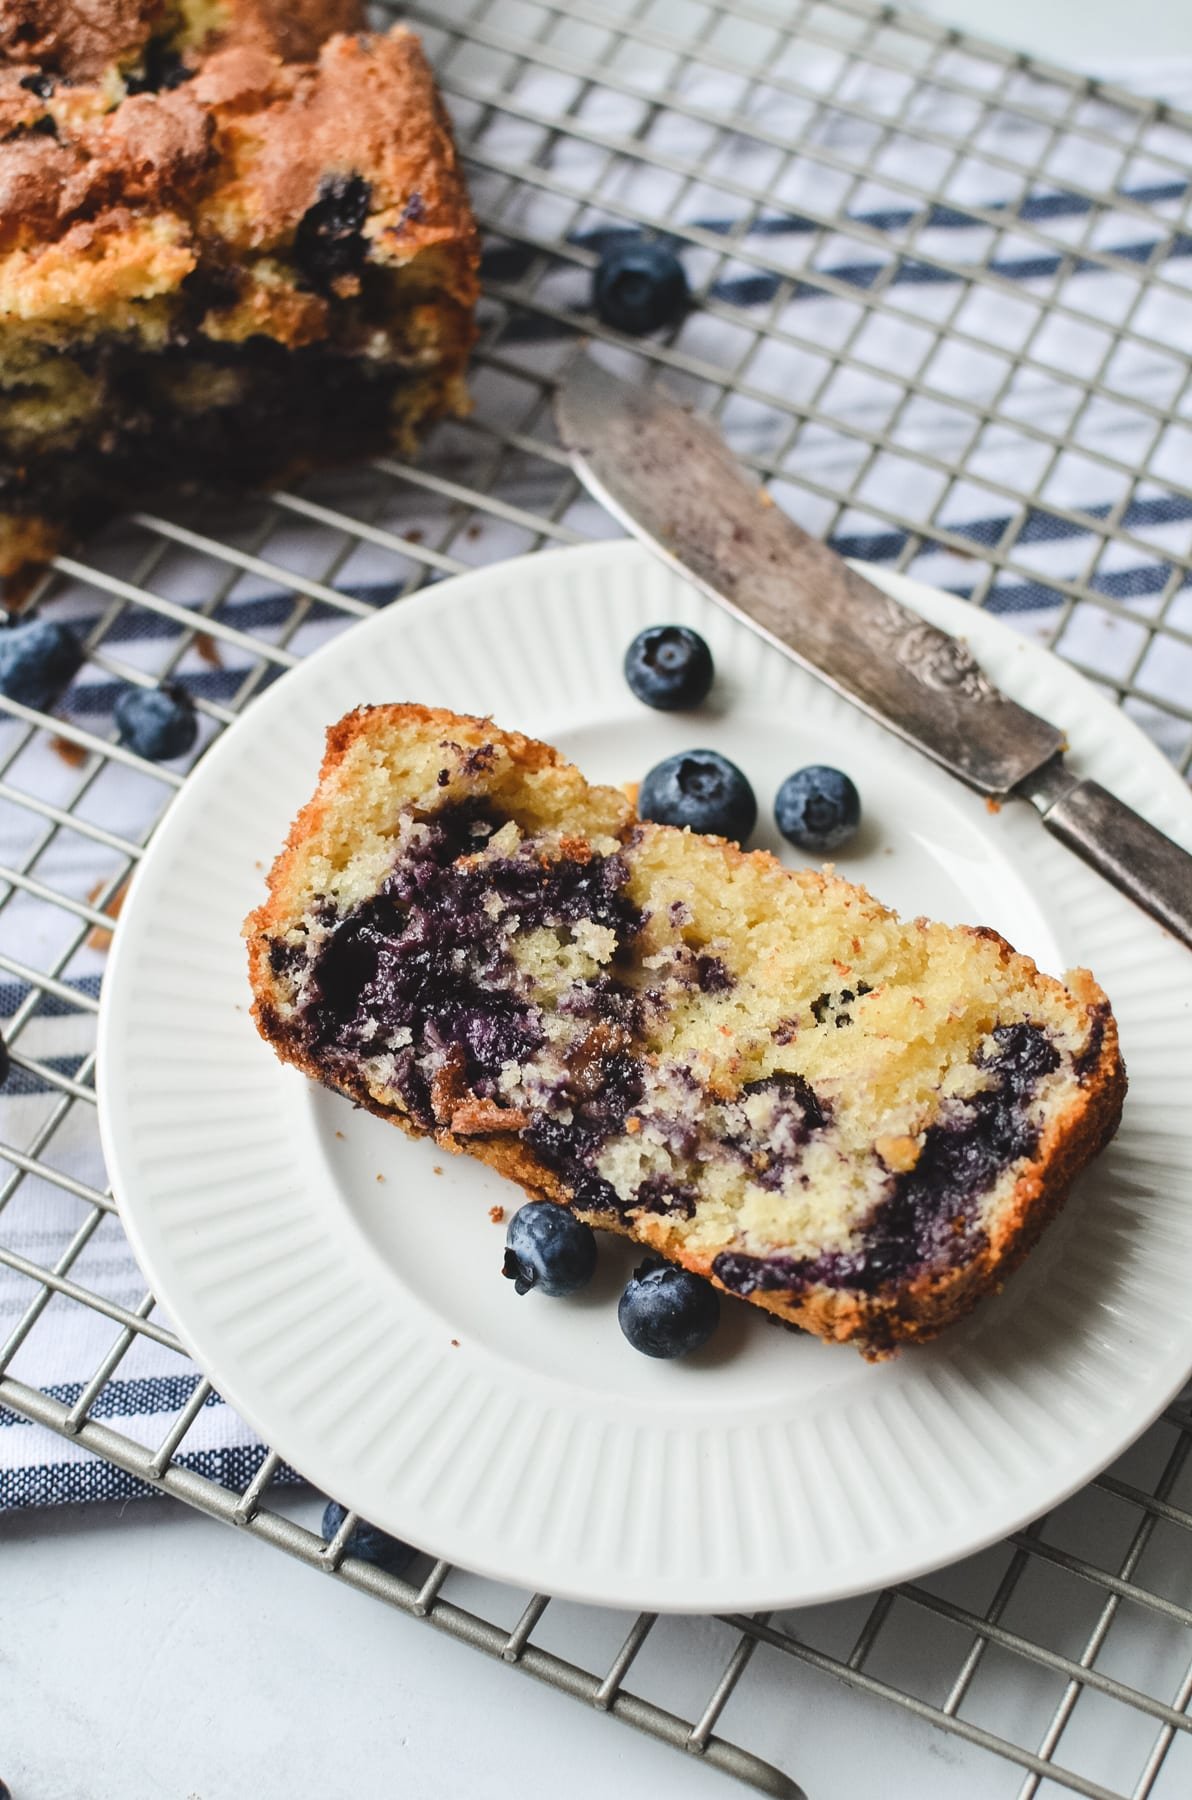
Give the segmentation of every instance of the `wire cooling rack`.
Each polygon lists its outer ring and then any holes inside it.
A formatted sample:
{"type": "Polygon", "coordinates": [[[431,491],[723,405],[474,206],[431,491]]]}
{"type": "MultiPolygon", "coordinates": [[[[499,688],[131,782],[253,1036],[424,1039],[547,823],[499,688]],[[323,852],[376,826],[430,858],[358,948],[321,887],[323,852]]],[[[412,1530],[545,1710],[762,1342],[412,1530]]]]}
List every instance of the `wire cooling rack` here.
{"type": "Polygon", "coordinates": [[[184,1356],[150,1296],[113,1288],[94,1249],[119,1233],[112,1197],[96,1179],[92,1038],[104,933],[150,830],[183,778],[116,745],[110,705],[123,682],[182,681],[197,699],[206,744],[271,680],[321,638],[432,579],[497,556],[611,530],[573,480],[550,427],[549,390],[587,333],[614,364],[649,365],[712,414],[790,512],[849,552],[904,569],[1005,613],[1105,686],[1185,770],[1192,755],[1192,408],[1187,351],[1192,342],[1192,117],[861,0],[608,0],[443,0],[405,10],[423,32],[456,120],[487,245],[475,415],[439,428],[415,467],[391,458],[270,496],[135,516],[55,567],[38,599],[85,626],[89,663],[51,718],[1,700],[0,797],[11,854],[0,912],[0,959],[14,1087],[37,1100],[19,1139],[0,1148],[0,1277],[6,1278],[0,1404],[94,1457],[116,1492],[141,1484],[184,1500],[772,1794],[829,1800],[848,1791],[840,1757],[815,1737],[822,1678],[847,1684],[855,1726],[947,1755],[967,1793],[1171,1799],[1192,1792],[1192,1412],[1180,1403],[1087,1492],[1003,1545],[929,1580],[815,1611],[697,1621],[617,1620],[607,1660],[586,1667],[568,1633],[576,1610],[422,1564],[404,1581],[343,1556],[283,1511],[284,1465],[261,1448],[201,1469],[187,1441],[215,1394],[184,1356]],[[618,338],[590,313],[590,272],[609,238],[638,231],[664,236],[681,252],[694,293],[688,316],[647,342],[618,338]],[[169,1428],[142,1442],[107,1400],[146,1344],[178,1354],[169,1428]],[[40,1334],[85,1308],[113,1332],[85,1383],[31,1382],[40,1334]],[[39,1260],[36,1235],[5,1228],[40,1193],[78,1210],[65,1241],[39,1260]],[[46,1022],[69,1023],[75,1054],[42,1050],[46,1022]]]}

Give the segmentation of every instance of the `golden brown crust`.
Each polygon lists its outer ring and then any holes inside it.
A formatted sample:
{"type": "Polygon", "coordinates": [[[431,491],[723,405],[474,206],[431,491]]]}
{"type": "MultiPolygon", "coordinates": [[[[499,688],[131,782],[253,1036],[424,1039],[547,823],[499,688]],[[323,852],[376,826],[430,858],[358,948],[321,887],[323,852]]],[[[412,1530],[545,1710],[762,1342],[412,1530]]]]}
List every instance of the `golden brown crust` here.
{"type": "MultiPolygon", "coordinates": [[[[128,217],[170,209],[196,264],[217,239],[224,264],[240,255],[285,248],[328,177],[358,175],[371,186],[368,232],[376,259],[399,266],[431,246],[451,247],[446,285],[465,307],[475,302],[476,236],[449,128],[417,37],[399,26],[385,36],[335,36],[320,45],[316,61],[290,64],[256,45],[238,42],[195,61],[194,79],[157,93],[126,93],[113,107],[99,90],[54,87],[44,98],[23,85],[32,71],[19,66],[0,75],[0,119],[14,135],[0,145],[0,250],[45,250],[79,223],[87,223],[95,243],[128,230],[128,217]]],[[[29,319],[37,314],[10,270],[6,306],[29,319]]],[[[109,296],[99,264],[86,301],[101,313],[109,296]]]]}
{"type": "MultiPolygon", "coordinates": [[[[1126,1085],[1116,1023],[1106,997],[1089,972],[1077,969],[1067,976],[1067,992],[1086,1012],[1089,1022],[1088,1046],[1072,1098],[1049,1122],[1007,1200],[1000,1201],[984,1246],[954,1268],[929,1270],[875,1294],[815,1284],[797,1292],[756,1291],[747,1301],[825,1340],[854,1343],[873,1360],[889,1355],[898,1345],[931,1339],[971,1311],[981,1298],[1000,1289],[1062,1207],[1074,1178],[1110,1141],[1120,1120],[1126,1085]]],[[[293,916],[288,893],[309,842],[320,830],[334,799],[335,779],[356,743],[378,728],[430,731],[474,743],[495,734],[490,721],[467,720],[446,711],[411,705],[358,709],[329,729],[317,790],[295,821],[268,877],[268,897],[245,922],[254,1015],[260,1033],[280,1055],[318,1082],[325,1074],[286,1031],[275,1007],[275,983],[269,961],[269,941],[293,916]]],[[[435,1099],[435,1142],[452,1153],[471,1154],[533,1195],[570,1205],[567,1186],[517,1136],[526,1116],[460,1099],[448,1079],[435,1099]]],[[[658,1214],[641,1214],[630,1220],[576,1208],[580,1216],[659,1251],[731,1293],[713,1272],[717,1251],[691,1252],[658,1214]]],[[[518,735],[495,733],[517,766],[528,771],[570,768],[551,747],[518,735]]],[[[426,1135],[408,1117],[379,1103],[363,1081],[340,1083],[356,1103],[415,1136],[426,1135]]],[[[1029,969],[1040,990],[1060,985],[1035,973],[996,931],[977,926],[966,933],[997,945],[1000,961],[1029,969]]],[[[776,865],[767,853],[725,847],[725,863],[776,865]]]]}
{"type": "MultiPolygon", "coordinates": [[[[370,35],[358,0],[151,0],[0,0],[0,488],[0,579],[16,575],[35,543],[45,555],[132,493],[149,498],[159,466],[168,482],[217,481],[228,457],[182,449],[203,435],[166,429],[164,459],[148,440],[167,417],[172,389],[158,396],[152,361],[163,349],[193,354],[217,396],[230,371],[251,411],[255,369],[263,387],[259,418],[273,417],[227,479],[276,483],[323,463],[394,448],[408,453],[427,419],[468,409],[463,377],[474,336],[480,248],[448,121],[417,37],[403,27],[370,35]],[[322,349],[359,367],[362,406],[347,394],[333,436],[309,423],[289,460],[265,351],[322,349]],[[111,341],[118,354],[80,358],[70,365],[90,389],[87,405],[61,406],[62,356],[111,341]],[[352,248],[340,261],[331,253],[346,236],[352,248]],[[69,480],[53,459],[72,456],[69,480]]],[[[210,410],[224,420],[231,407],[216,397],[210,410]]]]}
{"type": "Polygon", "coordinates": [[[36,68],[79,82],[98,78],[107,67],[134,56],[166,20],[168,0],[51,0],[0,0],[0,59],[25,68],[36,68]]]}
{"type": "Polygon", "coordinates": [[[218,0],[198,10],[198,26],[190,26],[177,0],[0,0],[0,59],[26,70],[36,69],[75,83],[99,80],[109,68],[135,65],[153,39],[174,43],[181,50],[198,50],[213,41],[250,44],[290,62],[316,55],[319,44],[334,33],[359,30],[366,22],[360,0],[218,0]]]}
{"type": "Polygon", "coordinates": [[[320,45],[334,34],[360,31],[367,24],[363,0],[222,0],[226,21],[220,34],[220,41],[247,45],[263,50],[288,62],[301,62],[316,56],[320,45]]]}

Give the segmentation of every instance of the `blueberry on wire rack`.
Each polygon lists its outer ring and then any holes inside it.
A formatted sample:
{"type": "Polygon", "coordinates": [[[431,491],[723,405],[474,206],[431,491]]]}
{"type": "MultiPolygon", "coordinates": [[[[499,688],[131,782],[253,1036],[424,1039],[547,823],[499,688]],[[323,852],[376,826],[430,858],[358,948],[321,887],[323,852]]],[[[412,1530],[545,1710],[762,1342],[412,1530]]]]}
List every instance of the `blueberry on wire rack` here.
{"type": "Polygon", "coordinates": [[[155,762],[171,760],[186,754],[193,747],[198,731],[198,721],[190,698],[181,690],[171,685],[158,688],[128,688],[116,701],[114,713],[121,743],[136,754],[155,762]]]}
{"type": "Polygon", "coordinates": [[[614,243],[603,252],[593,279],[593,308],[602,322],[631,335],[643,335],[678,320],[691,297],[686,275],[677,255],[667,246],[652,239],[634,238],[614,243]]]}
{"type": "MultiPolygon", "coordinates": [[[[399,1575],[404,1573],[418,1553],[416,1548],[388,1534],[366,1521],[358,1518],[343,1546],[344,1554],[369,1563],[390,1574],[399,1575]]],[[[340,1530],[348,1511],[339,1502],[329,1501],[322,1516],[321,1537],[329,1544],[340,1530]]]]}
{"type": "Polygon", "coordinates": [[[0,694],[36,710],[44,711],[68,684],[82,663],[83,649],[75,633],[65,623],[33,617],[0,629],[0,694]]]}

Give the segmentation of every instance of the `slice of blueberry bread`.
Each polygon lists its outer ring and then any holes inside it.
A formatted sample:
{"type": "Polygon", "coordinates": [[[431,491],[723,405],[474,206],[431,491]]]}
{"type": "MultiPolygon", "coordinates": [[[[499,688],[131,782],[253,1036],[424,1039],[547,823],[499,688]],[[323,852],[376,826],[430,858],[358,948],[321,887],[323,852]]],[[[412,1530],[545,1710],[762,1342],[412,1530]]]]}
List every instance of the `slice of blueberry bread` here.
{"type": "Polygon", "coordinates": [[[357,0],[0,0],[0,576],[18,582],[58,547],[133,499],[140,505],[181,483],[238,488],[395,446],[408,449],[430,418],[467,408],[463,374],[474,333],[478,243],[448,123],[417,38],[403,27],[371,36],[357,0]]]}
{"type": "Polygon", "coordinates": [[[268,899],[246,922],[257,1027],[284,1059],[405,1129],[478,1156],[535,1193],[569,1204],[592,1223],[618,1230],[822,1338],[854,1341],[871,1356],[935,1334],[1001,1283],[1061,1204],[1074,1175],[1107,1143],[1119,1120],[1126,1082],[1110,1005],[1087,971],[1054,981],[992,931],[904,921],[832,873],[787,870],[770,855],[637,819],[621,791],[591,786],[551,748],[479,720],[405,704],[355,711],[331,729],[319,783],[270,874],[268,899]]]}

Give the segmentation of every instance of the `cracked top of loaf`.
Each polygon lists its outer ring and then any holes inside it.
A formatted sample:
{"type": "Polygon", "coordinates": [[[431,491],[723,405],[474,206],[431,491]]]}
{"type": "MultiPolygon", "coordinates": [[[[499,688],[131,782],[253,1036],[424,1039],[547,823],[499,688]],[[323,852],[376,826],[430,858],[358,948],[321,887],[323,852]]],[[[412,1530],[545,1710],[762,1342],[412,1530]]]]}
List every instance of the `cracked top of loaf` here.
{"type": "Polygon", "coordinates": [[[468,310],[475,300],[476,237],[447,122],[417,38],[400,26],[383,36],[359,31],[361,8],[350,0],[0,0],[0,325],[10,335],[42,342],[118,331],[151,345],[166,340],[183,312],[187,329],[228,343],[263,334],[291,347],[323,339],[334,300],[357,295],[366,266],[387,271],[408,289],[410,305],[443,293],[468,310]]]}

